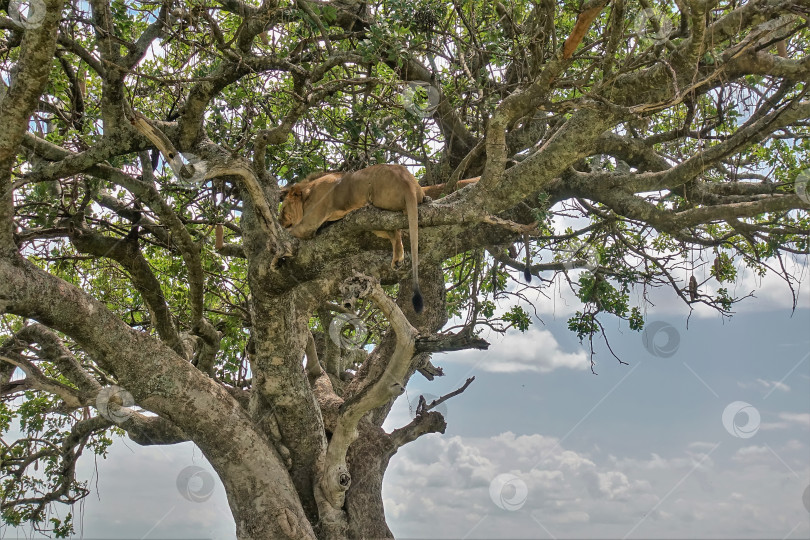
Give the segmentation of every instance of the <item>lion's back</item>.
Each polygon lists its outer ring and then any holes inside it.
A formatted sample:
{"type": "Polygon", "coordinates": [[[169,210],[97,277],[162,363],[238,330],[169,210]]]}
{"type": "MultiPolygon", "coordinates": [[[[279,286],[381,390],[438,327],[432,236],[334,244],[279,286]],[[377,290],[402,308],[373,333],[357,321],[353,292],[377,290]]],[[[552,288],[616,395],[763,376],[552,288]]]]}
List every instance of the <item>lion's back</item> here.
{"type": "Polygon", "coordinates": [[[405,210],[407,201],[413,195],[416,199],[417,203],[421,202],[424,196],[418,182],[411,172],[404,166],[396,164],[383,164],[372,166],[364,170],[368,178],[371,202],[376,206],[384,209],[396,211],[405,210]]]}

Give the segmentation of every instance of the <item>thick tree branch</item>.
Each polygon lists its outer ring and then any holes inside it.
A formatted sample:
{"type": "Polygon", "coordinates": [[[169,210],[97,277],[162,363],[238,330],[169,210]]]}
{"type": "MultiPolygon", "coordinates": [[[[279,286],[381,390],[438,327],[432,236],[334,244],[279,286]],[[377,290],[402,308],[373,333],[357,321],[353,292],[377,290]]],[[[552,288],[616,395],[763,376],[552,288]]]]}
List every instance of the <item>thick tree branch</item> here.
{"type": "MultiPolygon", "coordinates": [[[[571,55],[578,45],[593,20],[607,3],[607,0],[591,0],[584,5],[579,15],[574,29],[561,50],[548,62],[539,76],[527,88],[512,93],[500,103],[489,121],[486,138],[486,165],[478,186],[478,191],[488,191],[502,182],[507,157],[506,131],[512,127],[515,121],[535,110],[538,104],[545,101],[553,83],[571,63],[571,55]]],[[[479,203],[485,202],[479,197],[479,203]]]]}
{"type": "Polygon", "coordinates": [[[410,423],[400,428],[393,430],[389,435],[394,448],[391,454],[406,444],[415,440],[423,435],[430,433],[440,433],[444,434],[447,424],[441,413],[434,411],[416,416],[410,423]]]}
{"type": "Polygon", "coordinates": [[[368,412],[399,396],[404,390],[404,381],[414,354],[417,331],[413,328],[397,306],[385,293],[377,282],[359,274],[347,281],[346,285],[359,290],[359,297],[368,297],[380,310],[389,322],[397,337],[397,346],[380,377],[341,405],[338,419],[324,458],[323,471],[319,486],[328,504],[337,511],[343,507],[345,493],[352,481],[346,463],[346,454],[350,445],[357,436],[357,426],[363,416],[368,412]]]}
{"type": "Polygon", "coordinates": [[[70,236],[72,242],[80,252],[92,254],[98,257],[108,257],[121,264],[128,273],[134,286],[144,298],[151,316],[151,321],[158,334],[169,346],[179,354],[184,355],[184,349],[176,328],[171,318],[171,314],[160,284],[152,271],[149,263],[143,256],[138,245],[137,237],[120,239],[113,238],[93,233],[78,223],[72,227],[73,232],[70,236]]]}
{"type": "Polygon", "coordinates": [[[0,356],[0,360],[20,368],[25,373],[26,379],[22,382],[27,384],[30,389],[47,392],[56,395],[64,401],[68,407],[75,408],[85,405],[90,401],[88,397],[80,395],[76,390],[54,379],[48,377],[32,362],[19,355],[10,354],[8,355],[0,356]]]}
{"type": "Polygon", "coordinates": [[[436,334],[428,336],[420,336],[415,343],[415,353],[430,353],[471,349],[484,350],[488,349],[489,343],[483,339],[466,332],[446,335],[436,334]]]}
{"type": "MultiPolygon", "coordinates": [[[[21,258],[1,257],[0,262],[0,307],[3,311],[35,319],[70,336],[108,372],[115,374],[123,387],[129,390],[138,404],[169,420],[184,432],[195,434],[195,440],[219,474],[230,493],[253,500],[262,507],[281,508],[298,523],[302,537],[310,538],[314,536],[285,466],[263,433],[259,432],[247,414],[220,385],[201,373],[159,341],[131,329],[102,303],[93,299],[72,285],[50,275],[21,258]],[[246,459],[260,470],[270,471],[270,476],[255,476],[252,485],[243,485],[226,471],[236,463],[246,459]],[[232,445],[218,444],[223,439],[233,441],[232,445]],[[177,381],[167,385],[165,381],[177,381]]],[[[264,526],[270,536],[281,536],[286,525],[270,519],[264,526]]]]}
{"type": "MultiPolygon", "coordinates": [[[[41,346],[41,352],[43,359],[53,363],[65,377],[85,395],[95,396],[101,390],[101,386],[93,376],[86,370],[82,366],[58,335],[47,327],[39,324],[29,324],[15,334],[14,339],[30,344],[37,343],[41,346]]],[[[9,340],[10,345],[14,340],[9,340]]]]}
{"type": "Polygon", "coordinates": [[[4,126],[0,133],[0,250],[8,252],[15,251],[16,247],[13,241],[13,193],[11,189],[11,171],[21,140],[28,127],[28,123],[47,84],[52,59],[55,51],[57,31],[62,9],[64,4],[64,0],[42,0],[46,11],[40,27],[25,30],[14,76],[5,92],[0,93],[0,116],[3,120],[4,126]]]}
{"type": "Polygon", "coordinates": [[[129,413],[126,420],[120,423],[119,426],[126,430],[131,440],[142,446],[179,444],[191,440],[182,430],[164,418],[147,416],[136,413],[129,413]]]}

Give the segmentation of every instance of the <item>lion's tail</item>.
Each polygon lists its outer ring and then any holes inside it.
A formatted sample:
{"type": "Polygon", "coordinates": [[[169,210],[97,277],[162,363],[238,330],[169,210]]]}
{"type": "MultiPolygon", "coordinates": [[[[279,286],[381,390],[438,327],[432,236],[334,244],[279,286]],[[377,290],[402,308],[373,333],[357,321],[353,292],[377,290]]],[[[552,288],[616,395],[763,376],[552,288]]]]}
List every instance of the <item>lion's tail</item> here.
{"type": "Polygon", "coordinates": [[[412,270],[413,282],[413,293],[412,302],[414,310],[417,314],[422,312],[424,303],[423,298],[419,284],[418,271],[418,212],[416,194],[412,193],[406,197],[406,209],[408,220],[411,249],[412,270]]]}
{"type": "Polygon", "coordinates": [[[525,255],[524,274],[524,278],[527,283],[531,283],[532,279],[532,274],[530,269],[531,257],[529,238],[528,234],[524,233],[523,237],[525,246],[525,255]]]}

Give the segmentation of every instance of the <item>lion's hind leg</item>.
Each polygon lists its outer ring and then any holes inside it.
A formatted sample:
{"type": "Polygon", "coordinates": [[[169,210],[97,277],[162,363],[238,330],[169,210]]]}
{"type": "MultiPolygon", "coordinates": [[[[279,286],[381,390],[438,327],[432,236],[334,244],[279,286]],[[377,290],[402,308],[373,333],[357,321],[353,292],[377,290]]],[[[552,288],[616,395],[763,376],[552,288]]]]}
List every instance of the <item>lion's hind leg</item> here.
{"type": "Polygon", "coordinates": [[[398,230],[394,232],[388,231],[371,231],[379,237],[387,238],[391,241],[392,247],[392,258],[391,267],[396,270],[401,264],[404,259],[404,250],[402,240],[401,232],[398,230]]]}

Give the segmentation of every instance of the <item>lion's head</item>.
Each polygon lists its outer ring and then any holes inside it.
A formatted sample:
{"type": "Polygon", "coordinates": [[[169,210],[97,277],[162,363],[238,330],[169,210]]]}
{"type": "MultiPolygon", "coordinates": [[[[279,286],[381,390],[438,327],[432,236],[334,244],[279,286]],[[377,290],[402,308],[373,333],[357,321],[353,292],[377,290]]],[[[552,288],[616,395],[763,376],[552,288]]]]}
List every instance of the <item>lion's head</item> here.
{"type": "Polygon", "coordinates": [[[286,228],[290,228],[300,222],[303,217],[303,207],[304,191],[301,185],[294,185],[282,191],[282,205],[279,218],[281,225],[286,228]]]}

